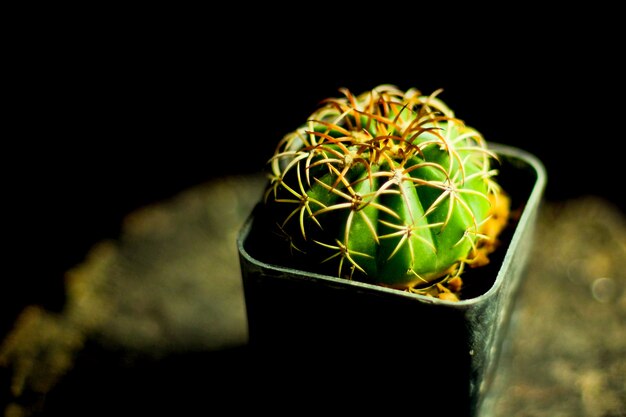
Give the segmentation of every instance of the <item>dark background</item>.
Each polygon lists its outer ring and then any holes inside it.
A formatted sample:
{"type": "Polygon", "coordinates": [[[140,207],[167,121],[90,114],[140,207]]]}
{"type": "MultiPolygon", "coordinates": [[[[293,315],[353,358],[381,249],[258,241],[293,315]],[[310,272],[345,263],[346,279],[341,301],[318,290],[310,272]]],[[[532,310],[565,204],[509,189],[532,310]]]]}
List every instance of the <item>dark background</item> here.
{"type": "Polygon", "coordinates": [[[135,208],[170,197],[183,189],[222,176],[260,172],[279,138],[302,123],[322,98],[338,95],[337,89],[344,86],[357,93],[386,82],[405,89],[415,87],[427,94],[443,87],[441,98],[455,110],[457,116],[483,133],[487,140],[514,145],[537,155],[548,168],[547,201],[562,201],[590,194],[610,199],[624,211],[622,162],[624,74],[614,26],[609,24],[590,29],[584,15],[573,21],[559,15],[540,21],[525,21],[511,30],[506,19],[477,31],[470,21],[461,31],[444,38],[447,29],[392,30],[372,16],[366,29],[343,23],[310,31],[311,37],[294,37],[290,21],[273,31],[274,22],[263,21],[243,31],[247,24],[228,22],[226,32],[213,26],[220,17],[214,14],[204,22],[141,21],[97,23],[95,30],[90,19],[69,26],[57,25],[31,33],[25,30],[17,36],[22,42],[6,65],[12,74],[5,84],[11,91],[4,142],[5,242],[9,248],[4,257],[8,264],[0,285],[1,334],[7,331],[18,312],[27,304],[41,304],[54,311],[63,308],[63,272],[81,261],[91,246],[103,238],[116,238],[123,217],[135,208]],[[569,22],[565,28],[552,27],[553,19],[569,22]]]}

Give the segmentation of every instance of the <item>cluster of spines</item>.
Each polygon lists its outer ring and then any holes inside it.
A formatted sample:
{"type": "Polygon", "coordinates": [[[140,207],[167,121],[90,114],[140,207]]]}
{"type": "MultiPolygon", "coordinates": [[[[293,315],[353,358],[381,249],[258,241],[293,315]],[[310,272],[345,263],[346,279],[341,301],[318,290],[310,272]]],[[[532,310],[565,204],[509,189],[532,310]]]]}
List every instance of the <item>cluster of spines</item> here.
{"type": "Polygon", "coordinates": [[[490,206],[501,191],[493,178],[497,172],[491,168],[490,159],[495,158],[478,132],[464,125],[438,97],[439,90],[428,97],[413,89],[403,92],[392,86],[384,85],[356,97],[346,89],[340,90],[345,97],[326,99],[303,127],[285,136],[279,143],[270,164],[271,176],[266,199],[289,207],[284,217],[278,220],[278,227],[288,238],[294,250],[305,252],[296,242],[309,242],[331,252],[322,262],[338,259],[337,276],[351,278],[356,271],[368,275],[362,264],[373,258],[372,253],[354,247],[351,232],[356,221],[360,224],[359,232],[368,234],[374,245],[380,245],[381,240],[394,239],[394,249],[386,255],[389,261],[407,245],[412,257],[415,238],[437,252],[432,242],[422,237],[423,228],[444,230],[457,210],[464,212],[472,221],[454,246],[460,245],[465,241],[470,242],[471,250],[463,257],[438,274],[436,283],[408,267],[407,274],[415,274],[416,280],[409,288],[421,292],[457,277],[463,271],[464,265],[476,259],[478,242],[495,238],[481,234],[481,226],[490,216],[477,217],[467,201],[469,196],[485,200],[490,206]],[[422,213],[416,213],[408,201],[407,187],[430,187],[436,197],[422,213]],[[336,211],[343,211],[342,232],[328,241],[321,240],[325,217],[336,211]],[[404,213],[380,203],[381,196],[395,195],[405,203],[400,208],[404,213]],[[464,186],[476,178],[485,183],[486,192],[464,186]],[[434,222],[422,221],[437,210],[443,210],[446,216],[434,222]],[[367,209],[379,210],[385,218],[372,221],[367,209]],[[419,170],[430,171],[430,179],[411,174],[419,170]],[[383,235],[378,232],[382,225],[386,231],[383,235]],[[293,222],[297,222],[297,227],[287,227],[293,222]],[[297,228],[299,236],[292,235],[297,228]]]}

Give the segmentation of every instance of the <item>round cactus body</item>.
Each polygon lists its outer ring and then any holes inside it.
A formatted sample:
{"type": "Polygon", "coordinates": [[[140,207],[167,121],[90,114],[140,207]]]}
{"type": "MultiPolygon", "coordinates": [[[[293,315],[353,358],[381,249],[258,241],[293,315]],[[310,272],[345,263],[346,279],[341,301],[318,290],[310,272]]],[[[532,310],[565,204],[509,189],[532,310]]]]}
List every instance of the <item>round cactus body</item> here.
{"type": "Polygon", "coordinates": [[[271,181],[265,196],[266,204],[279,232],[288,239],[293,250],[334,269],[337,276],[403,289],[426,287],[458,276],[465,265],[483,259],[478,248],[487,247],[502,227],[490,227],[485,235],[485,225],[492,221],[495,203],[505,198],[495,180],[497,173],[490,165],[494,156],[479,133],[454,117],[453,112],[434,94],[425,96],[415,89],[404,92],[393,86],[383,85],[356,97],[343,88],[344,97],[327,99],[302,127],[284,137],[270,161],[271,181]]]}

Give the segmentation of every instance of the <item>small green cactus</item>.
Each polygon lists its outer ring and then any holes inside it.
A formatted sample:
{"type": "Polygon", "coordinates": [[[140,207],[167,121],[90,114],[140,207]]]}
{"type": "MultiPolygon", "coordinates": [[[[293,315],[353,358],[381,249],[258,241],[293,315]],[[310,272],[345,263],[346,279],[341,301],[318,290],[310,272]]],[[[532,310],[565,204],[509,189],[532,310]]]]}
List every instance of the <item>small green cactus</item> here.
{"type": "Polygon", "coordinates": [[[490,165],[495,156],[488,148],[480,133],[464,124],[437,96],[440,90],[426,97],[413,88],[405,92],[393,86],[381,85],[356,97],[346,89],[340,90],[345,97],[326,99],[303,126],[282,139],[269,163],[270,181],[265,197],[266,206],[275,223],[276,231],[286,238],[294,255],[305,254],[308,260],[327,268],[330,264],[336,276],[453,299],[460,289],[460,276],[466,265],[484,264],[508,215],[508,200],[495,180],[497,173],[490,165]]]}

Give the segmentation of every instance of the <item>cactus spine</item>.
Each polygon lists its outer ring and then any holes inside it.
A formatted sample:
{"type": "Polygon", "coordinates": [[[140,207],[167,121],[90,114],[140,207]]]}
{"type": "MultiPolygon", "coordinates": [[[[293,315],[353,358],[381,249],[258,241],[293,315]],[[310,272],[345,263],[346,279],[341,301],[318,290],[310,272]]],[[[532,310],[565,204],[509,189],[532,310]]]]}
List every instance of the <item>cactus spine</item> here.
{"type": "Polygon", "coordinates": [[[508,200],[496,182],[497,171],[490,166],[495,155],[490,151],[479,132],[463,124],[437,95],[439,91],[427,96],[414,89],[404,92],[393,86],[382,85],[357,96],[346,89],[341,90],[343,97],[326,99],[303,126],[283,138],[269,162],[271,180],[265,196],[266,206],[272,214],[278,232],[287,238],[294,253],[303,253],[325,266],[331,265],[336,276],[445,297],[459,290],[461,273],[467,265],[484,264],[508,215],[508,200]]]}

